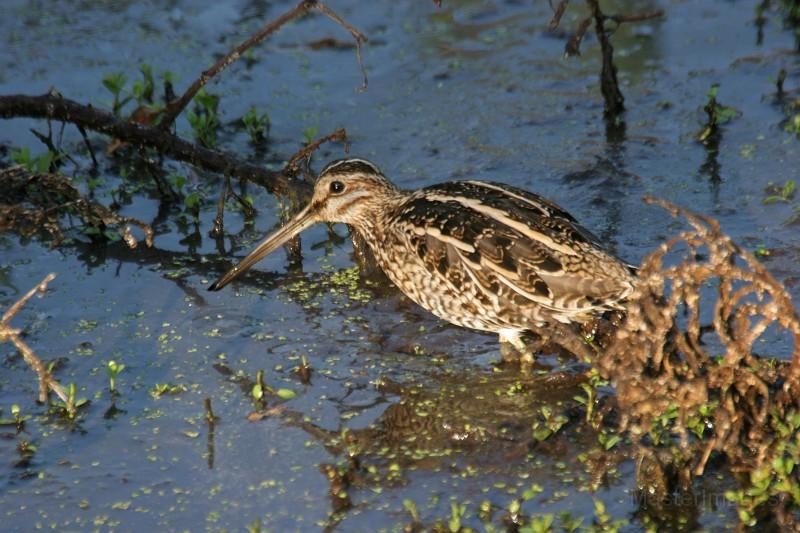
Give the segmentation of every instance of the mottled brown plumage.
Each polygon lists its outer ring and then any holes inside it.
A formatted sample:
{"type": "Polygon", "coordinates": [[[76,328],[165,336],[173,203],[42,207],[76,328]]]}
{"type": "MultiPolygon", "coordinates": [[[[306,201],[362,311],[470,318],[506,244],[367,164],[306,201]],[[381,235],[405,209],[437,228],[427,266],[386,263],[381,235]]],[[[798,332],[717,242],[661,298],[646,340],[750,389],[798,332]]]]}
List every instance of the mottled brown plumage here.
{"type": "Polygon", "coordinates": [[[402,191],[389,182],[375,165],[365,160],[353,158],[331,162],[320,173],[311,202],[302,212],[210,287],[215,291],[302,230],[318,221],[347,223],[365,239],[386,275],[411,299],[439,317],[463,327],[498,333],[501,339],[524,351],[521,335],[530,330],[540,331],[549,324],[582,322],[603,311],[620,308],[623,301],[633,291],[636,279],[627,265],[605,250],[597,238],[578,224],[574,218],[557,205],[533,193],[504,184],[474,181],[443,183],[415,191],[402,191]]]}

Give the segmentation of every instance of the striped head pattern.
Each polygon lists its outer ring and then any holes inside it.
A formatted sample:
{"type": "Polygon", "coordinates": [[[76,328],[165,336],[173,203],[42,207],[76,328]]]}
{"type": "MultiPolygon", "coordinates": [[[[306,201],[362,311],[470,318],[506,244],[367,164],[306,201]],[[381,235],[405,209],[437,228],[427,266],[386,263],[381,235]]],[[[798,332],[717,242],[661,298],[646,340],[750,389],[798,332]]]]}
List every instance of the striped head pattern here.
{"type": "Polygon", "coordinates": [[[331,162],[321,171],[315,185],[310,207],[316,214],[317,220],[326,222],[351,224],[360,229],[367,229],[374,224],[376,210],[380,210],[387,200],[394,198],[398,193],[398,189],[387,179],[376,165],[363,159],[347,158],[331,162]]]}

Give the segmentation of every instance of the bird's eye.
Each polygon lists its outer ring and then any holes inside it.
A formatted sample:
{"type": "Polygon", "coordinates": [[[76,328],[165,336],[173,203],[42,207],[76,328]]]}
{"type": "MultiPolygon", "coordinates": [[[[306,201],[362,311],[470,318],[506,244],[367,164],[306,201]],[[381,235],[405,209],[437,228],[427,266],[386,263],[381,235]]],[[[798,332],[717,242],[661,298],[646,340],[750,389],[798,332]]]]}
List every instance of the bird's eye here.
{"type": "Polygon", "coordinates": [[[331,193],[335,194],[339,194],[343,192],[345,188],[345,185],[340,181],[332,181],[330,184],[329,188],[331,193]]]}

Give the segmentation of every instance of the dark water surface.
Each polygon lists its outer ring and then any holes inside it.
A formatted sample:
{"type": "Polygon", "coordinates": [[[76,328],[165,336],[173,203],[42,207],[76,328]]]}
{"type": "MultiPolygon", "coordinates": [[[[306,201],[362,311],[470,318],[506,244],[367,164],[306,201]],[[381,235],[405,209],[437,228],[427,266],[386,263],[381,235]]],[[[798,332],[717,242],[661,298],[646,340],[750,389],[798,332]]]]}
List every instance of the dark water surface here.
{"type": "MultiPolygon", "coordinates": [[[[44,299],[34,299],[14,321],[41,357],[64,363],[55,375],[92,402],[72,425],[48,416],[36,400],[36,378],[9,344],[0,351],[0,407],[5,418],[15,403],[31,418],[20,436],[5,426],[0,441],[0,506],[3,529],[241,530],[256,519],[273,531],[314,530],[330,525],[349,531],[399,530],[412,520],[402,501],[413,500],[424,523],[450,519],[452,502],[467,506],[461,523],[483,529],[476,511],[484,500],[498,508],[490,522],[500,528],[510,502],[521,497],[523,514],[570,512],[590,524],[596,498],[631,531],[642,528],[631,461],[601,470],[578,458],[598,444],[576,427],[554,445],[527,450],[530,428],[545,404],[558,413],[580,390],[577,381],[494,369],[499,353],[496,338],[449,326],[411,304],[378,277],[363,277],[354,267],[349,240],[332,245],[323,226],[305,232],[303,270],[290,271],[282,251],[265,259],[253,273],[218,294],[204,291],[226,266],[209,234],[220,178],[168,161],[168,167],[208,194],[199,225],[178,223],[177,211],[160,212],[156,196],[138,193],[122,213],[156,222],[155,250],[127,250],[120,241],[101,248],[75,233],[71,243],[53,251],[40,241],[22,242],[13,234],[0,235],[0,307],[4,308],[51,271],[59,274],[44,299]],[[295,391],[283,414],[252,422],[245,417],[255,409],[248,386],[262,368],[269,386],[295,391]],[[353,508],[332,520],[331,469],[347,474],[349,449],[361,462],[346,491],[353,508]],[[115,417],[104,417],[110,403],[105,365],[110,359],[123,363],[115,417]],[[39,448],[28,465],[18,465],[17,441],[26,439],[39,448]],[[155,398],[149,393],[157,382],[185,386],[185,392],[155,398]],[[304,386],[291,371],[304,356],[315,371],[304,386]],[[219,420],[210,438],[202,404],[209,396],[219,420]]],[[[548,34],[548,2],[446,1],[440,10],[430,2],[363,2],[331,0],[331,6],[371,38],[364,52],[370,89],[356,93],[361,80],[352,50],[311,49],[309,43],[328,36],[347,41],[348,33],[319,15],[291,24],[213,82],[208,90],[221,95],[221,148],[276,168],[300,146],[305,129],[347,127],[355,154],[375,160],[401,187],[417,187],[449,179],[474,178],[510,182],[556,200],[633,263],[679,229],[662,210],[641,203],[642,194],[654,194],[720,219],[723,229],[747,248],[773,250],[765,265],[798,296],[800,231],[784,223],[792,214],[792,203],[763,204],[765,186],[800,178],[800,141],[782,128],[783,113],[773,102],[773,79],[782,67],[791,73],[786,87],[800,86],[793,36],[770,14],[761,46],[756,43],[755,2],[712,0],[607,3],[609,12],[664,8],[666,20],[622,26],[613,37],[627,109],[623,136],[607,139],[597,78],[599,59],[596,39],[587,34],[580,58],[562,58],[566,35],[548,34]],[[719,99],[743,114],[726,126],[716,156],[695,141],[708,88],[719,82],[719,99]],[[234,124],[252,104],[269,113],[272,123],[269,151],[259,156],[234,124]]],[[[109,106],[111,99],[100,80],[113,71],[136,79],[140,62],[175,74],[179,92],[220,54],[293,4],[257,1],[83,2],[10,2],[0,18],[0,93],[42,94],[52,86],[71,99],[109,106]]],[[[735,519],[735,509],[720,496],[730,481],[709,479],[696,483],[696,500],[679,509],[690,527],[721,527],[735,519]]],[[[251,187],[259,213],[255,227],[245,228],[240,214],[227,213],[225,250],[237,256],[277,223],[276,199],[251,187]]],[[[47,129],[40,121],[0,121],[0,146],[44,151],[28,128],[47,129]]],[[[110,204],[124,161],[103,157],[97,199],[110,204]]],[[[75,129],[67,126],[64,141],[84,168],[64,171],[86,176],[89,161],[75,129]]],[[[576,3],[561,25],[571,31],[583,13],[576,3]]],[[[336,145],[319,153],[317,162],[343,155],[336,145]]],[[[190,125],[181,117],[177,131],[191,137],[190,125]]],[[[560,361],[576,373],[577,362],[560,361]]]]}

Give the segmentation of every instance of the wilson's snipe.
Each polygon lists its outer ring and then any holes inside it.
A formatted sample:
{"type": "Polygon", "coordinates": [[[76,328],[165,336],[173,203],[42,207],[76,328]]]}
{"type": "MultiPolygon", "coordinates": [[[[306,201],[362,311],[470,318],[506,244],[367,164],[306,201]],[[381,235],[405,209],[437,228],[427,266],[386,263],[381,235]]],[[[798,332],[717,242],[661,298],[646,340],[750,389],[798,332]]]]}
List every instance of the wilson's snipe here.
{"type": "Polygon", "coordinates": [[[636,280],[627,265],[605,250],[597,238],[579,225],[572,216],[553,203],[527,191],[503,184],[474,181],[449,182],[414,191],[403,191],[394,186],[374,164],[362,159],[349,158],[331,162],[320,172],[310,204],[282,228],[264,240],[257,248],[209,288],[217,291],[295,235],[317,222],[347,223],[367,242],[384,272],[409,298],[439,317],[459,326],[498,333],[501,341],[510,343],[523,354],[523,362],[533,360],[521,337],[527,331],[541,332],[551,325],[582,322],[606,310],[619,309],[624,299],[633,291],[636,280]]]}

